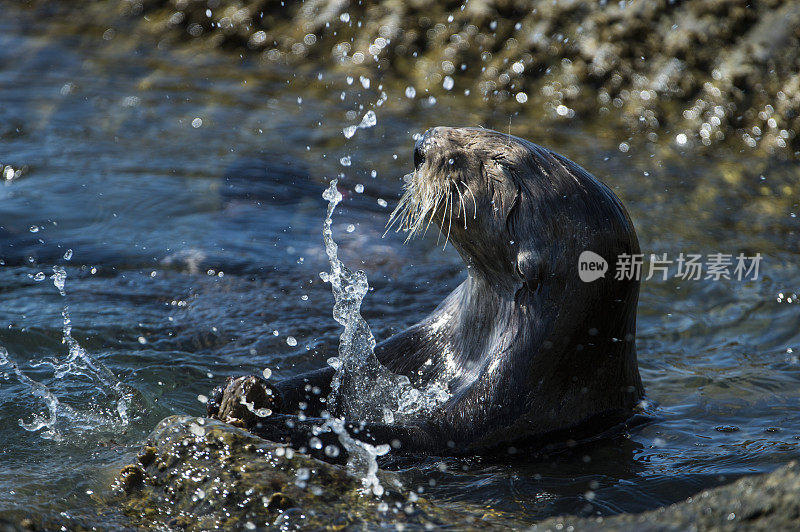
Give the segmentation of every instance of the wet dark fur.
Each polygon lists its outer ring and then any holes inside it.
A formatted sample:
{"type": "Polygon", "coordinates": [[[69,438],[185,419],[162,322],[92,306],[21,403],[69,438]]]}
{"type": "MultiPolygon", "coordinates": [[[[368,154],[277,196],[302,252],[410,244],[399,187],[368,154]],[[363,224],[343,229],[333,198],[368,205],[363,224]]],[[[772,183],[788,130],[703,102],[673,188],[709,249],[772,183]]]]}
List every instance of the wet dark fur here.
{"type": "MultiPolygon", "coordinates": [[[[613,268],[617,255],[640,253],[632,222],[617,197],[602,183],[567,158],[525,140],[489,130],[472,128],[433,128],[415,146],[415,186],[424,181],[446,191],[452,203],[440,203],[431,215],[468,265],[468,277],[427,318],[376,346],[376,355],[386,367],[418,384],[445,374],[452,396],[440,409],[420,423],[411,425],[368,424],[349,428],[360,439],[381,443],[392,442],[405,452],[470,453],[583,438],[602,431],[629,418],[643,394],[634,341],[639,281],[615,281],[613,268]],[[585,250],[593,251],[608,260],[611,271],[595,282],[583,283],[578,276],[578,255],[585,250]]],[[[320,415],[334,370],[327,368],[276,384],[286,414],[297,412],[301,401],[309,403],[304,413],[311,417],[320,415]]],[[[307,445],[310,427],[320,421],[278,414],[250,430],[266,437],[307,445]]]]}

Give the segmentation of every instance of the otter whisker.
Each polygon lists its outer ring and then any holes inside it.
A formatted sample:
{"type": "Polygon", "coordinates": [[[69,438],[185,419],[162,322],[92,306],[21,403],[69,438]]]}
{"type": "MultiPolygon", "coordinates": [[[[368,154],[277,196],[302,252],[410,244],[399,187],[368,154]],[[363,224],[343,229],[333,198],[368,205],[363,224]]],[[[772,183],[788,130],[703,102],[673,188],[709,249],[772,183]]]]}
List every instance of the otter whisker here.
{"type": "MultiPolygon", "coordinates": [[[[397,205],[390,215],[389,219],[386,224],[386,230],[381,237],[385,237],[387,233],[391,230],[392,226],[400,220],[399,214],[406,210],[407,206],[404,201],[406,197],[404,194],[399,200],[397,205]]],[[[399,231],[400,227],[402,227],[402,223],[401,225],[397,230],[399,231]]]]}
{"type": "Polygon", "coordinates": [[[423,235],[427,234],[427,231],[434,218],[436,212],[442,199],[440,194],[436,194],[435,202],[433,206],[430,210],[430,215],[427,223],[424,230],[423,235]]]}
{"type": "Polygon", "coordinates": [[[426,186],[425,192],[421,199],[416,202],[414,211],[411,214],[409,221],[409,225],[413,234],[419,233],[420,227],[424,220],[421,220],[424,216],[428,209],[432,200],[431,197],[431,190],[426,186]]]}
{"type": "Polygon", "coordinates": [[[464,185],[469,192],[472,197],[472,199],[474,207],[473,219],[476,220],[477,218],[477,206],[475,196],[471,189],[467,183],[464,183],[464,185]]]}
{"type": "MultiPolygon", "coordinates": [[[[449,200],[449,195],[445,195],[444,198],[445,202],[444,204],[442,221],[444,221],[447,212],[449,200]]],[[[442,237],[443,231],[443,227],[440,226],[439,231],[439,235],[438,233],[437,238],[436,245],[438,246],[441,235],[442,237]]]]}
{"type": "Polygon", "coordinates": [[[446,249],[447,243],[449,242],[449,238],[451,230],[452,218],[452,209],[453,207],[452,194],[448,193],[447,196],[451,201],[450,202],[450,209],[448,219],[448,229],[446,238],[443,250],[446,249]]]}
{"type": "Polygon", "coordinates": [[[412,194],[408,186],[406,189],[400,199],[396,207],[391,214],[386,226],[386,230],[383,236],[387,234],[391,228],[395,223],[400,222],[395,232],[397,232],[404,228],[405,222],[408,215],[412,194]]]}
{"type": "Polygon", "coordinates": [[[454,182],[456,190],[459,196],[459,214],[463,217],[464,227],[465,231],[467,228],[467,221],[466,212],[464,207],[465,201],[464,203],[464,198],[458,186],[458,182],[454,182]]]}
{"type": "Polygon", "coordinates": [[[422,207],[422,201],[416,198],[413,190],[409,189],[409,198],[408,202],[409,206],[405,213],[403,221],[404,230],[412,230],[415,222],[415,218],[422,207]]]}
{"type": "Polygon", "coordinates": [[[401,226],[404,231],[410,231],[412,223],[414,214],[419,208],[417,204],[412,195],[409,195],[407,207],[403,214],[403,217],[401,226]]]}

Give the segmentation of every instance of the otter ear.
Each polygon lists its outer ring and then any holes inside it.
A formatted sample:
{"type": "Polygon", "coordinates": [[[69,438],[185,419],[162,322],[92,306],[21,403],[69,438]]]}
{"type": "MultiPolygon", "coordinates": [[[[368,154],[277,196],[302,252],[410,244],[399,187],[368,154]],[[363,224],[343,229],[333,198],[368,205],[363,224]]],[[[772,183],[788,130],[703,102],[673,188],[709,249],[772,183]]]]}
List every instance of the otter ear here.
{"type": "Polygon", "coordinates": [[[515,265],[516,272],[521,278],[525,287],[532,292],[536,290],[539,286],[541,274],[541,258],[539,254],[526,246],[519,248],[516,256],[515,265]]]}
{"type": "Polygon", "coordinates": [[[513,205],[507,214],[506,226],[513,242],[512,247],[517,251],[513,256],[515,273],[521,278],[525,287],[534,292],[538,288],[542,272],[543,259],[539,250],[544,248],[537,246],[537,237],[532,226],[533,220],[524,220],[520,218],[522,212],[532,212],[525,203],[532,201],[522,188],[518,186],[513,205]]]}

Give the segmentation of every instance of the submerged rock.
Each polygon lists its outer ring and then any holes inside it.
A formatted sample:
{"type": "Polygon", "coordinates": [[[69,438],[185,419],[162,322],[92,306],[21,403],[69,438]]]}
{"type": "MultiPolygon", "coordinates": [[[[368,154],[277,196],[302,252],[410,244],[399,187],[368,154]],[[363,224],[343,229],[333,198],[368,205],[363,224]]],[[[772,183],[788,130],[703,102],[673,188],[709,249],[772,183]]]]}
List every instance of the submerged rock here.
{"type": "Polygon", "coordinates": [[[622,515],[604,518],[577,518],[571,517],[550,519],[536,524],[532,530],[539,531],[575,530],[586,531],[626,531],[630,530],[660,532],[693,530],[708,531],[734,531],[738,530],[761,531],[796,530],[800,524],[800,464],[793,462],[769,474],[742,478],[735,483],[702,492],[684,502],[637,515],[622,515]]]}
{"type": "MultiPolygon", "coordinates": [[[[488,521],[435,505],[420,497],[405,497],[399,480],[388,474],[379,475],[387,493],[380,499],[363,493],[361,480],[341,467],[318,460],[280,445],[254,436],[245,431],[216,420],[181,416],[164,419],[153,432],[135,464],[124,466],[115,482],[115,490],[125,513],[139,526],[154,526],[195,530],[226,529],[260,529],[280,526],[289,529],[341,529],[352,526],[391,526],[402,524],[408,529],[448,526],[464,530],[504,529],[521,525],[514,522],[488,521]]],[[[474,515],[482,515],[479,507],[474,515]]]]}

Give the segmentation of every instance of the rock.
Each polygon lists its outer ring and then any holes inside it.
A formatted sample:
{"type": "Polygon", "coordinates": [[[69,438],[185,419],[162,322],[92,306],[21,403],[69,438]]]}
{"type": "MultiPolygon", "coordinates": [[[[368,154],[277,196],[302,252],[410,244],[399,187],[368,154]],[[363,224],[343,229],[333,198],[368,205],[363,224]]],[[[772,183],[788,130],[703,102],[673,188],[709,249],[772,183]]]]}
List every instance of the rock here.
{"type": "Polygon", "coordinates": [[[538,531],[669,531],[700,530],[717,531],[794,529],[800,520],[800,464],[794,462],[770,474],[743,478],[732,484],[704,491],[682,503],[636,515],[626,514],[601,518],[559,517],[535,523],[523,523],[496,516],[489,518],[483,507],[461,504],[456,511],[420,497],[407,498],[398,479],[384,472],[380,478],[387,493],[381,498],[363,494],[361,480],[339,466],[320,461],[216,420],[181,416],[164,419],[150,436],[137,465],[124,466],[116,480],[115,489],[123,510],[138,526],[178,528],[196,530],[280,526],[300,529],[395,526],[401,524],[413,530],[431,526],[446,526],[460,530],[529,528],[538,531]]]}
{"type": "Polygon", "coordinates": [[[274,412],[279,412],[281,408],[281,401],[280,392],[265,380],[256,376],[245,376],[235,378],[229,377],[224,386],[219,386],[212,391],[207,406],[208,416],[233,424],[242,428],[246,428],[255,424],[262,418],[269,416],[274,412]]]}
{"type": "Polygon", "coordinates": [[[205,0],[122,0],[123,12],[148,16],[142,27],[162,40],[203,43],[208,46],[233,48],[261,56],[265,62],[285,61],[300,69],[315,64],[329,69],[340,67],[380,78],[384,82],[415,86],[417,95],[466,89],[489,104],[536,102],[513,110],[535,113],[536,120],[564,121],[576,115],[616,117],[634,131],[657,133],[666,126],[705,146],[735,135],[750,147],[762,146],[768,150],[800,149],[800,7],[793,1],[712,0],[627,2],[585,2],[566,0],[555,2],[474,0],[466,4],[392,0],[283,2],[258,0],[214,0],[213,5],[205,0]]]}
{"type": "Polygon", "coordinates": [[[613,531],[676,532],[689,530],[710,531],[762,531],[795,530],[800,527],[800,464],[794,462],[769,474],[742,478],[735,483],[702,492],[684,502],[637,515],[621,515],[603,518],[585,518],[567,517],[550,519],[536,524],[532,529],[536,531],[613,531]]]}
{"type": "Polygon", "coordinates": [[[145,478],[144,471],[139,466],[133,465],[128,465],[123,467],[118,476],[119,487],[126,492],[130,492],[142,486],[145,478]]]}
{"type": "Polygon", "coordinates": [[[680,146],[708,146],[733,138],[751,148],[792,155],[800,147],[800,5],[788,0],[711,0],[615,2],[508,0],[473,0],[467,3],[433,3],[420,0],[309,0],[302,2],[275,0],[95,0],[52,2],[28,0],[41,16],[73,21],[87,34],[110,26],[139,40],[199,48],[225,48],[260,59],[268,69],[272,63],[287,63],[298,72],[337,71],[373,79],[372,88],[382,85],[396,95],[413,85],[416,97],[392,99],[386,105],[409,106],[416,99],[450,93],[474,102],[475,111],[491,118],[497,110],[556,124],[579,117],[600,122],[605,130],[622,126],[630,133],[647,135],[651,142],[673,143],[680,134],[680,146]]]}
{"type": "Polygon", "coordinates": [[[402,524],[413,529],[446,526],[464,530],[505,529],[519,527],[522,523],[494,518],[490,521],[473,517],[483,513],[480,508],[462,512],[443,508],[420,497],[406,498],[399,480],[386,473],[378,474],[386,493],[382,498],[363,494],[361,480],[341,467],[315,459],[278,444],[256,437],[245,431],[213,419],[174,416],[163,420],[150,436],[137,465],[124,466],[114,485],[121,507],[137,526],[178,528],[193,530],[258,528],[284,526],[288,528],[315,529],[358,527],[382,527],[402,524]]]}

